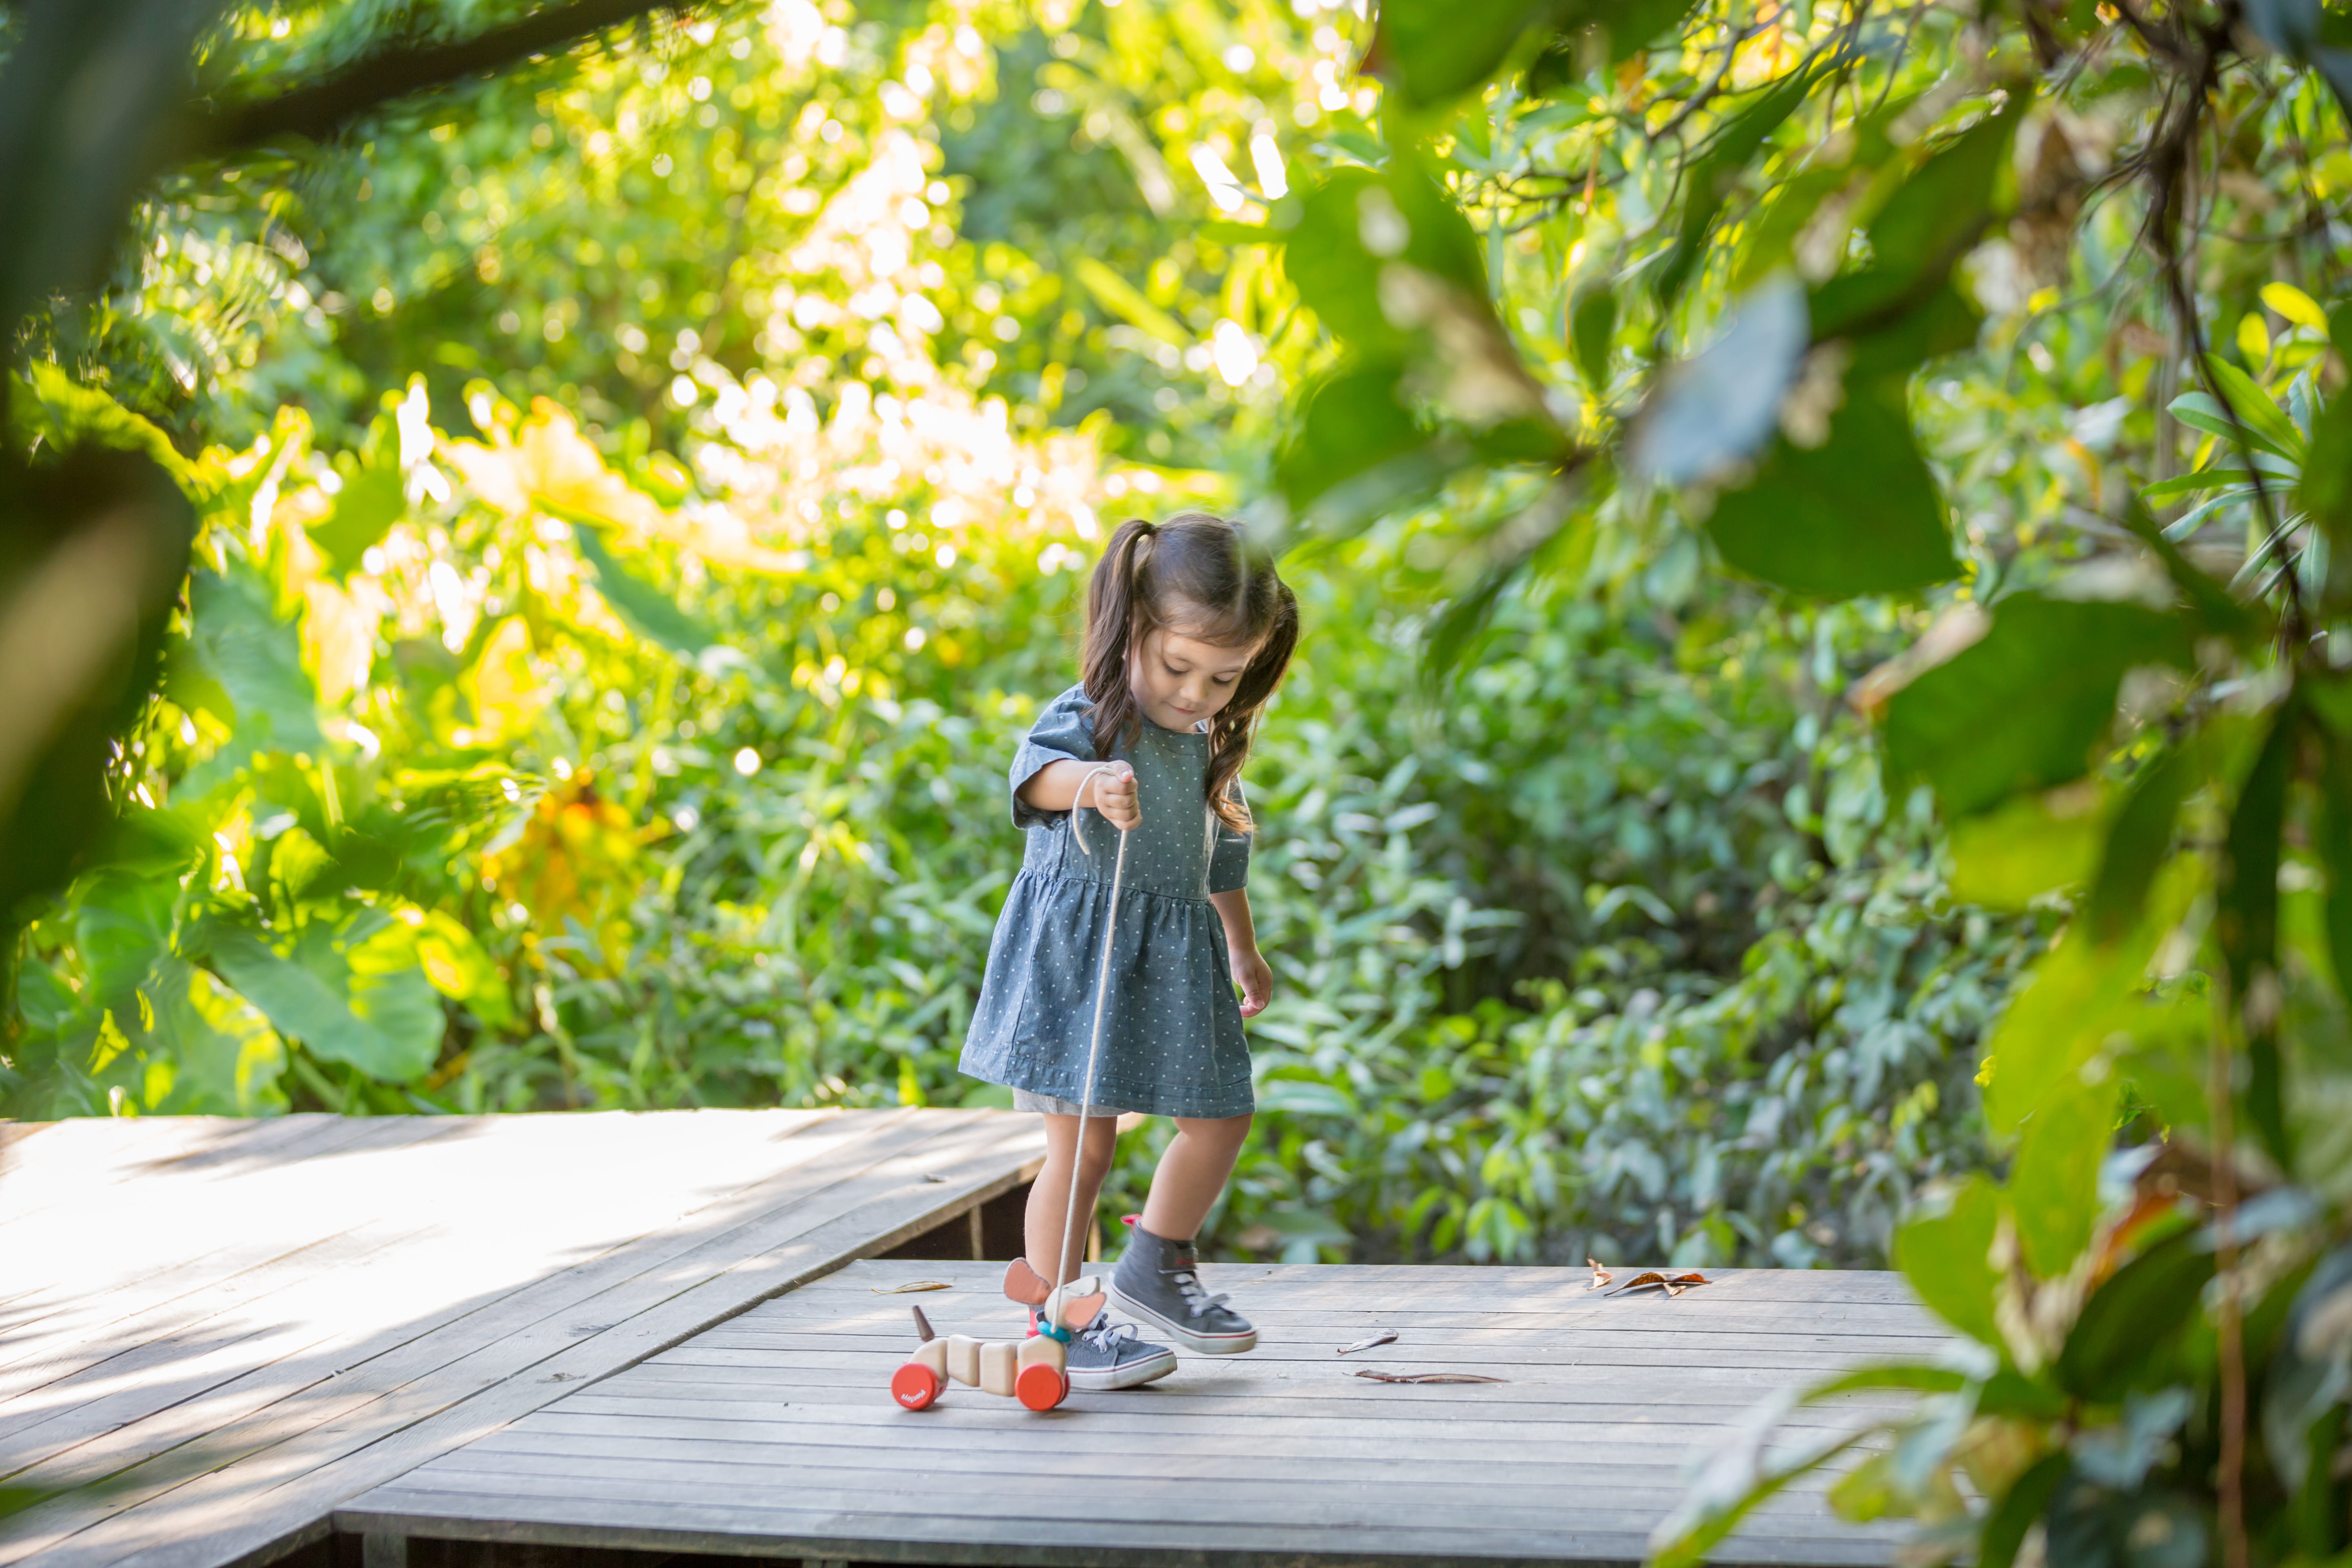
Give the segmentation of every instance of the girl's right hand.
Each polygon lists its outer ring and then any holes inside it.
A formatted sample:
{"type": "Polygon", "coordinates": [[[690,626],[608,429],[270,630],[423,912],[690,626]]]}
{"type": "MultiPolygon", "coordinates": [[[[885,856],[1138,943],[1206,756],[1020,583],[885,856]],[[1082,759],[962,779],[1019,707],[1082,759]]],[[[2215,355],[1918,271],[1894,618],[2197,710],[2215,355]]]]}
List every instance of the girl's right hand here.
{"type": "Polygon", "coordinates": [[[1115,826],[1122,831],[1132,830],[1141,821],[1136,777],[1130,766],[1125,763],[1112,763],[1108,771],[1096,775],[1085,790],[1085,804],[1092,805],[1115,826]]]}

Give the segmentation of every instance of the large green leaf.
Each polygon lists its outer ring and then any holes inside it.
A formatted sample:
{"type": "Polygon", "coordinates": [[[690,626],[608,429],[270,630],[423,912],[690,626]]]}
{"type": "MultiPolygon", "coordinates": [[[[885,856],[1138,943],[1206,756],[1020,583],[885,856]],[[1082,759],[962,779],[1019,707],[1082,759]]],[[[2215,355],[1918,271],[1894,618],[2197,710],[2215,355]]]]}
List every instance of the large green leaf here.
{"type": "Polygon", "coordinates": [[[597,589],[620,618],[641,636],[690,660],[724,643],[721,635],[682,608],[669,594],[630,571],[613,556],[599,530],[583,520],[572,520],[572,536],[579,552],[593,571],[597,589]]]}
{"type": "Polygon", "coordinates": [[[1618,316],[1618,304],[1614,291],[1605,285],[1586,289],[1576,297],[1570,310],[1570,339],[1573,357],[1590,392],[1597,398],[1606,394],[1610,380],[1610,355],[1618,316]]]}
{"type": "Polygon", "coordinates": [[[2229,821],[2218,878],[2215,929],[2245,1021],[2249,1074],[2245,1090],[2249,1118],[2271,1153],[2284,1168],[2293,1169],[2284,1099],[2283,1066],[2276,1027],[2277,1007],[2256,1005],[2263,987],[2276,988],[2278,963],[2278,877],[2288,789],[2304,726],[2302,703],[2291,699],[2277,714],[2244,782],[2229,821]]]}
{"type": "Polygon", "coordinates": [[[1977,1568],[2011,1568],[2026,1535],[2039,1521],[2052,1496],[2069,1471],[2070,1460],[2063,1452],[2044,1456],[2013,1481],[1987,1517],[1979,1542],[1977,1568]]]}
{"type": "Polygon", "coordinates": [[[1366,68],[1385,79],[1404,106],[1424,108],[1445,101],[1482,84],[1498,68],[1533,20],[1549,8],[1538,0],[1473,0],[1451,5],[1444,0],[1381,0],[1374,41],[1366,68]]]}
{"type": "Polygon", "coordinates": [[[2055,1370],[2062,1384],[2074,1395],[2101,1403],[2119,1403],[2133,1389],[2158,1385],[2169,1370],[2162,1353],[2199,1311],[2201,1291],[2215,1271],[2210,1237],[2190,1226],[2147,1248],[2108,1279],[2087,1299],[2060,1352],[2055,1370]]]}
{"type": "Polygon", "coordinates": [[[2053,1279],[2064,1274],[2091,1242],[2099,1215],[2098,1169],[2113,1142],[2116,1088],[2111,1080],[2090,1086],[2074,1079],[2061,1092],[2046,1096],[2027,1120],[2006,1190],[2024,1261],[2038,1278],[2053,1279]]]}
{"type": "Polygon", "coordinates": [[[1973,1175],[1949,1194],[1941,1205],[1914,1217],[1895,1234],[1893,1260],[1925,1303],[1948,1323],[1982,1343],[1997,1347],[2002,1342],[1994,1315],[1999,1277],[1990,1259],[2000,1218],[2000,1200],[1989,1180],[1973,1175]]]}
{"type": "Polygon", "coordinates": [[[2192,754],[2178,747],[2164,750],[2143,765],[2110,825],[2084,912],[2092,935],[2104,942],[2116,939],[2137,921],[2148,893],[2171,846],[2175,823],[2181,803],[2199,779],[2192,754]]]}
{"type": "Polygon", "coordinates": [[[1326,378],[1308,393],[1297,428],[1276,461],[1276,477],[1294,509],[1300,509],[1338,485],[1423,445],[1426,438],[1401,400],[1399,384],[1406,370],[1402,361],[1380,360],[1349,365],[1326,378]]]}
{"type": "Polygon", "coordinates": [[[1618,67],[1682,22],[1696,7],[1696,0],[1561,0],[1550,12],[1551,35],[1527,70],[1527,89],[1539,95],[1568,88],[1580,79],[1589,64],[1599,60],[1618,67]]]}
{"type": "Polygon", "coordinates": [[[159,969],[147,988],[152,1023],[142,1031],[149,1068],[141,1087],[149,1112],[253,1117],[284,1110],[286,1100],[276,1086],[287,1065],[283,1044],[257,1008],[205,971],[175,958],[159,969]]]}
{"type": "Polygon", "coordinates": [[[1931,302],[1993,215],[2000,176],[2029,97],[2020,91],[2000,110],[1985,117],[1929,156],[1894,193],[1866,227],[1872,250],[1869,265],[1823,285],[1815,295],[1815,331],[1822,339],[1883,331],[1931,302]]]}
{"type": "Polygon", "coordinates": [[[2331,726],[2323,732],[2326,756],[2319,775],[2321,800],[2316,824],[2317,847],[2326,877],[2325,899],[2325,930],[2331,968],[2338,994],[2352,998],[2352,739],[2331,726]]]}
{"type": "Polygon", "coordinates": [[[2000,603],[1989,633],[1947,662],[1922,674],[1890,700],[1885,727],[1886,755],[1896,775],[1929,781],[1948,819],[1984,810],[2019,791],[2049,788],[2084,776],[2113,720],[2117,692],[2126,671],[2141,665],[2192,663],[2191,639],[2181,617],[2134,603],[2069,600],[2021,593],[2000,603]]]}
{"type": "Polygon", "coordinates": [[[305,927],[289,946],[251,927],[227,926],[210,933],[210,955],[215,965],[280,1032],[301,1041],[316,1057],[350,1063],[381,1082],[409,1082],[428,1071],[438,1053],[446,1022],[439,996],[419,961],[414,931],[377,910],[363,907],[337,924],[320,922],[305,927]]]}
{"type": "Polygon", "coordinates": [[[155,966],[170,955],[179,878],[142,875],[136,869],[110,868],[83,880],[78,890],[75,939],[90,996],[100,1006],[127,1012],[136,1010],[135,994],[155,966]]]}
{"type": "Polygon", "coordinates": [[[2305,455],[2305,439],[2293,419],[2273,396],[2242,369],[2216,356],[2207,361],[2208,374],[2228,404],[2222,414],[2225,430],[2234,441],[2241,429],[2251,443],[2298,465],[2305,455]],[[2227,423],[2231,415],[2236,416],[2234,424],[2227,423]]]}
{"type": "Polygon", "coordinates": [[[2012,88],[2004,105],[1966,130],[1936,152],[1892,195],[1867,226],[1874,267],[1915,279],[1932,272],[1940,278],[1960,258],[1991,216],[2000,176],[2007,164],[2015,132],[2032,100],[2031,93],[2012,88]]]}
{"type": "Polygon", "coordinates": [[[2315,418],[2299,478],[2296,503],[2326,531],[2340,562],[2352,557],[2352,396],[2339,395],[2326,405],[2315,418]]]}
{"type": "Polygon", "coordinates": [[[1996,809],[1955,822],[1948,836],[1954,868],[1949,890],[1956,900],[1990,908],[2022,909],[2039,896],[2083,882],[2099,864],[2100,831],[2105,825],[2097,791],[2067,790],[2014,796],[1996,809]]]}
{"type": "Polygon", "coordinates": [[[361,565],[366,551],[381,542],[406,510],[403,475],[396,462],[387,458],[354,468],[343,479],[328,516],[308,525],[308,531],[327,559],[331,572],[345,577],[361,565]]]}
{"type": "Polygon", "coordinates": [[[1335,333],[1364,353],[1396,356],[1410,353],[1419,342],[1419,327],[1392,320],[1391,300],[1383,301],[1382,273],[1391,263],[1402,263],[1456,288],[1466,301],[1484,310],[1487,296],[1483,248],[1467,221],[1430,178],[1409,162],[1396,161],[1388,170],[1341,169],[1305,195],[1298,219],[1283,249],[1283,265],[1302,299],[1335,333]]]}
{"type": "Polygon", "coordinates": [[[1866,594],[1903,593],[1947,580],[1958,573],[1943,498],[1912,437],[1903,384],[1890,379],[1847,387],[1845,402],[1831,418],[1827,439],[1817,447],[1800,447],[1784,435],[1775,438],[1753,480],[1719,497],[1707,521],[1707,531],[1729,564],[1758,578],[1807,595],[1833,600],[1866,594]]]}
{"type": "Polygon", "coordinates": [[[320,751],[325,742],[318,722],[315,689],[302,664],[298,630],[291,619],[276,614],[268,589],[245,569],[234,567],[226,572],[201,567],[190,577],[190,631],[171,679],[173,692],[183,706],[209,710],[231,726],[240,751],[320,751]]]}

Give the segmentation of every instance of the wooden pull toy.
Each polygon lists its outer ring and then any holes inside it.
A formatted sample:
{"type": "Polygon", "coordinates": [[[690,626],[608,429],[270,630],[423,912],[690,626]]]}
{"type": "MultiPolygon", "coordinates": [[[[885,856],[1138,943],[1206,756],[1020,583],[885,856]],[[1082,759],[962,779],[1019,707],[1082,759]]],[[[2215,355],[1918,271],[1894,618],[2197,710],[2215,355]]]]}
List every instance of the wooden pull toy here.
{"type": "MultiPolygon", "coordinates": [[[[1019,1342],[983,1342],[960,1335],[939,1340],[919,1307],[912,1312],[921,1340],[914,1352],[892,1375],[891,1391],[896,1401],[909,1411],[925,1409],[937,1400],[949,1378],[996,1394],[1014,1397],[1033,1412],[1054,1409],[1066,1398],[1070,1386],[1066,1372],[1066,1346],[1074,1334],[1092,1323],[1107,1300],[1098,1280],[1092,1277],[1051,1284],[1021,1258],[1009,1264],[1003,1286],[1007,1298],[1034,1309],[1033,1335],[1019,1342]]],[[[1097,977],[1095,1012],[1077,1129],[1077,1147],[1084,1147],[1087,1120],[1092,1115],[1114,937],[1122,887],[1128,833],[1120,829],[1097,977]]],[[[1080,1190],[1074,1180],[1068,1191],[1060,1258],[1069,1258],[1077,1231],[1080,1190]]],[[[1071,824],[1080,850],[1091,856],[1075,806],[1098,777],[1116,771],[1107,764],[1088,771],[1075,794],[1071,824]]]]}
{"type": "Polygon", "coordinates": [[[1086,1278],[1055,1290],[1018,1258],[1008,1267],[1004,1293],[1015,1301],[1039,1309],[1040,1331],[1021,1341],[984,1341],[964,1335],[937,1336],[919,1306],[911,1310],[921,1342],[894,1373],[890,1384],[893,1398],[906,1409],[922,1410],[937,1401],[950,1379],[996,1395],[1013,1397],[1033,1412],[1056,1408],[1067,1395],[1066,1349],[1068,1335],[1090,1323],[1102,1308],[1105,1297],[1097,1279],[1086,1278]]]}

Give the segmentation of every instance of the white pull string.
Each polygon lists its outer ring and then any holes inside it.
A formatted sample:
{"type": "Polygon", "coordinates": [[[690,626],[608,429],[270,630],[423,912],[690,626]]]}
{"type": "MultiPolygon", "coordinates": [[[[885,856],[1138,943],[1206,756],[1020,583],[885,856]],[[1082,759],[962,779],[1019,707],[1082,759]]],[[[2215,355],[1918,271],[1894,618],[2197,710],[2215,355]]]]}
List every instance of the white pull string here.
{"type": "MultiPolygon", "coordinates": [[[[1062,1240],[1055,1260],[1054,1289],[1057,1293],[1066,1282],[1065,1272],[1076,1232],[1079,1165],[1083,1163],[1087,1125],[1090,1115],[1101,1044],[1112,948],[1121,889],[1128,831],[1120,829],[1099,966],[1091,1037],[1062,1240]]],[[[1071,828],[1082,853],[1092,856],[1085,837],[1079,805],[1099,776],[1115,772],[1109,765],[1097,765],[1084,776],[1073,796],[1071,828]]],[[[1059,1301],[1051,1295],[1049,1311],[1059,1312],[1059,1301]]]]}

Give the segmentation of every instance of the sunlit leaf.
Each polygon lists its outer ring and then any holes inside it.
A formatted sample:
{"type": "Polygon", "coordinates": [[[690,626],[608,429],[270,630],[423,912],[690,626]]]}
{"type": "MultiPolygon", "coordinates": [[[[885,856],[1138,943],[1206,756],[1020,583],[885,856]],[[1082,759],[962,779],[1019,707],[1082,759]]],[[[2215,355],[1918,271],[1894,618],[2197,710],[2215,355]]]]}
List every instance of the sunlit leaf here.
{"type": "Polygon", "coordinates": [[[2263,988],[2275,988],[2278,962],[2278,878],[2288,791],[2303,726],[2302,706],[2291,700],[2277,714],[2242,785],[2229,821],[2217,882],[2216,933],[2229,969],[2232,992],[2245,1008],[2249,1076],[2245,1089],[2248,1114],[2256,1131],[2282,1167],[2292,1168],[2284,1104],[2284,1069],[2275,1026],[2276,1002],[2263,1003],[2263,988]]]}
{"type": "Polygon", "coordinates": [[[2171,846],[2176,818],[2188,792],[2199,782],[2194,758],[2180,749],[2168,749],[2147,762],[2134,780],[2109,827],[2083,915],[2093,936],[2103,942],[2116,940],[2138,921],[2147,895],[2171,846]]]}
{"type": "Polygon", "coordinates": [[[1993,1310],[1999,1278],[1990,1259],[2001,1205],[1994,1187],[1982,1177],[1971,1177],[1947,1196],[1940,1210],[1915,1216],[1895,1234],[1893,1260],[1925,1303],[1947,1321],[1982,1344],[1997,1346],[2001,1342],[1993,1310]]]}
{"type": "Polygon", "coordinates": [[[2100,865],[2103,798],[2095,788],[2017,795],[1990,812],[1959,820],[1951,827],[1952,895],[1957,900],[1998,908],[2021,908],[2039,896],[2084,882],[2100,865]]]}
{"type": "Polygon", "coordinates": [[[2036,1276],[2048,1279],[2064,1274],[2090,1244],[2099,1214],[2098,1173],[2114,1138],[2116,1090],[2111,1081],[2095,1085],[2076,1082],[2043,1098],[2027,1119],[2006,1189],[2024,1261],[2036,1276]]]}
{"type": "Polygon", "coordinates": [[[350,1063],[381,1082],[412,1081],[429,1069],[440,1047],[445,1020],[437,994],[417,959],[415,931],[377,910],[363,908],[341,922],[308,925],[286,946],[259,931],[238,924],[217,927],[210,934],[210,958],[238,992],[256,1005],[279,1032],[300,1041],[315,1057],[350,1063]]]}
{"type": "Polygon", "coordinates": [[[367,550],[378,544],[407,509],[403,477],[396,464],[386,461],[360,467],[345,477],[333,498],[331,510],[322,518],[307,525],[309,533],[323,553],[333,574],[344,576],[358,569],[367,550]]]}
{"type": "Polygon", "coordinates": [[[2047,789],[2082,776],[2092,763],[2092,749],[2108,731],[2123,675],[2137,665],[2191,663],[2189,635],[2177,617],[2137,604],[2056,599],[2021,593],[2000,603],[1987,636],[1907,685],[1890,700],[1885,727],[1888,760],[1898,774],[1924,777],[1935,786],[1939,803],[1952,818],[1984,810],[2020,790],[2047,789]]]}
{"type": "Polygon", "coordinates": [[[593,571],[598,590],[624,622],[638,634],[691,660],[722,643],[721,636],[680,607],[673,597],[616,562],[594,527],[576,526],[572,538],[581,554],[593,571]]]}
{"type": "Polygon", "coordinates": [[[1958,572],[1942,495],[1912,438],[1900,381],[1848,384],[1843,404],[1830,416],[1825,441],[1802,447],[1783,435],[1775,437],[1754,477],[1719,495],[1706,527],[1728,564],[1758,578],[1807,595],[1833,600],[1871,593],[1902,593],[1949,579],[1958,572]]]}

